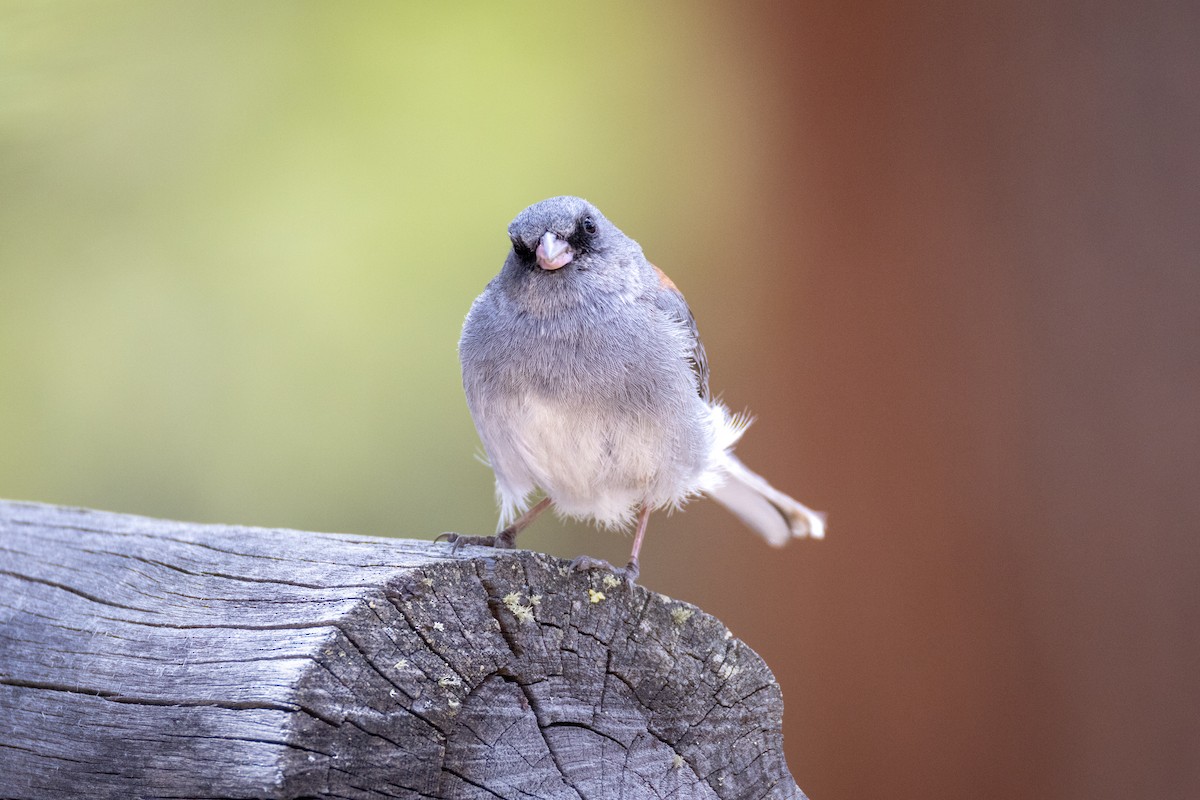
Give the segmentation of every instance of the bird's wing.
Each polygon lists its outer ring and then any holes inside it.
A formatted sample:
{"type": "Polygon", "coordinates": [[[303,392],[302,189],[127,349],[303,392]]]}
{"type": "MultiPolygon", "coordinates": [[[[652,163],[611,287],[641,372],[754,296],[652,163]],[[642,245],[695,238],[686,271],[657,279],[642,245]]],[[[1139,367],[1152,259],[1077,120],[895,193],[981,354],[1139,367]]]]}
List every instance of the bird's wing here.
{"type": "Polygon", "coordinates": [[[709,367],[706,354],[701,340],[695,319],[683,295],[671,279],[658,267],[651,264],[658,276],[660,285],[659,290],[654,295],[658,307],[670,317],[680,323],[690,337],[692,348],[689,358],[690,364],[697,377],[697,386],[700,397],[707,401],[711,399],[709,384],[709,367]]]}

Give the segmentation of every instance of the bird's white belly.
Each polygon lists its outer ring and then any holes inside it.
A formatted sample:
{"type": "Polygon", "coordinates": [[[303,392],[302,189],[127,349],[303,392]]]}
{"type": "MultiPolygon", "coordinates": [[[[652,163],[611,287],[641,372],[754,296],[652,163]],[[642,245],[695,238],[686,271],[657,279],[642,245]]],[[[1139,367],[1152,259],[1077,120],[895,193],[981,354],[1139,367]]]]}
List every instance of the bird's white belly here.
{"type": "Polygon", "coordinates": [[[664,471],[674,463],[670,431],[654,420],[639,419],[636,415],[603,413],[596,408],[584,409],[548,398],[526,396],[512,433],[520,458],[520,467],[531,483],[540,487],[549,495],[562,513],[582,517],[593,517],[602,524],[621,525],[631,520],[637,505],[646,501],[656,506],[671,499],[659,497],[664,471]]]}

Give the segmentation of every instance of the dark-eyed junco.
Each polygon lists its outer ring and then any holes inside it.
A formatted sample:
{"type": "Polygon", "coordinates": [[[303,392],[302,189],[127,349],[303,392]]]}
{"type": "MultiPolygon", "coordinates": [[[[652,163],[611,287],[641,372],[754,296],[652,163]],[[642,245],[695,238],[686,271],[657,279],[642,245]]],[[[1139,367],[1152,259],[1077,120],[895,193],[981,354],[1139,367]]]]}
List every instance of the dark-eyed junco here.
{"type": "MultiPolygon", "coordinates": [[[[748,424],[710,396],[708,365],[694,319],[682,294],[665,274],[645,258],[641,248],[584,199],[564,195],[539,202],[523,210],[507,228],[513,246],[501,270],[471,306],[459,345],[467,402],[494,473],[501,510],[499,532],[494,538],[445,535],[451,542],[513,547],[517,535],[551,504],[562,514],[617,529],[638,523],[626,577],[637,578],[639,553],[650,512],[663,507],[677,507],[696,494],[711,495],[776,547],[793,537],[824,538],[824,517],[770,486],[733,455],[732,448],[748,424]],[[546,496],[530,508],[530,497],[539,489],[546,496]]],[[[598,563],[584,557],[577,562],[585,567],[598,563]]]]}

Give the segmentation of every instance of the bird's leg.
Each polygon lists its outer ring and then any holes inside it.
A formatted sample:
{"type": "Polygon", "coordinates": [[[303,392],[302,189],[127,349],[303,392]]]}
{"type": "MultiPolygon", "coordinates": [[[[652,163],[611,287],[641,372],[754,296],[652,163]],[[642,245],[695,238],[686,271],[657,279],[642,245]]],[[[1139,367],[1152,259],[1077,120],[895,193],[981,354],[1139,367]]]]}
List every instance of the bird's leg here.
{"type": "Polygon", "coordinates": [[[513,549],[517,535],[525,529],[544,511],[551,505],[551,497],[545,497],[519,517],[511,524],[497,534],[495,546],[506,549],[513,549]]]}
{"type": "Polygon", "coordinates": [[[588,556],[579,556],[572,561],[572,567],[577,571],[585,571],[598,568],[609,569],[623,578],[629,585],[635,582],[640,573],[639,560],[639,553],[645,534],[651,510],[649,505],[643,504],[639,510],[638,519],[630,561],[624,569],[615,569],[606,561],[588,556]]]}
{"type": "Polygon", "coordinates": [[[649,505],[644,504],[639,513],[637,526],[630,560],[624,570],[625,579],[631,583],[636,580],[640,573],[639,554],[648,524],[651,509],[649,505]]]}
{"type": "Polygon", "coordinates": [[[451,544],[455,551],[465,545],[487,546],[503,549],[514,549],[517,535],[530,525],[538,516],[550,506],[551,498],[545,497],[510,524],[494,536],[471,536],[450,532],[441,533],[434,541],[445,541],[451,544]]]}

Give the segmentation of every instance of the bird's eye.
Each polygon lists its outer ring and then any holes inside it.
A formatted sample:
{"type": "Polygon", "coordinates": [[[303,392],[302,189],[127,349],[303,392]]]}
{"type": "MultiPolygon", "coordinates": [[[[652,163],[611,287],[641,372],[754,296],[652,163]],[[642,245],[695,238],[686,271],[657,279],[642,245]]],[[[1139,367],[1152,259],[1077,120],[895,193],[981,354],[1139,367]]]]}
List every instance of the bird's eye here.
{"type": "Polygon", "coordinates": [[[597,227],[594,219],[590,216],[585,216],[581,221],[581,225],[584,231],[589,235],[593,235],[597,232],[597,227]]]}
{"type": "Polygon", "coordinates": [[[510,238],[513,250],[520,258],[528,258],[532,253],[530,249],[519,237],[514,236],[510,238]]]}

